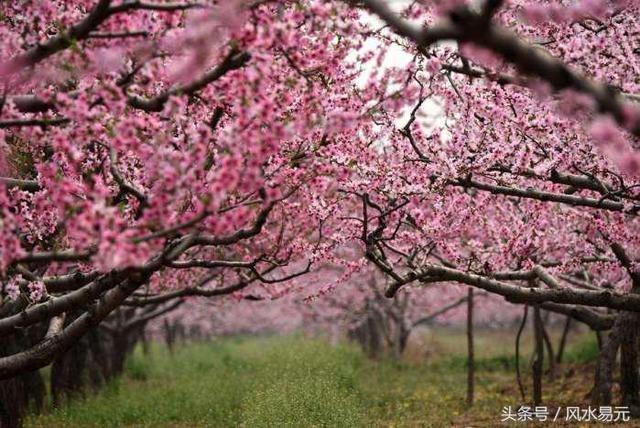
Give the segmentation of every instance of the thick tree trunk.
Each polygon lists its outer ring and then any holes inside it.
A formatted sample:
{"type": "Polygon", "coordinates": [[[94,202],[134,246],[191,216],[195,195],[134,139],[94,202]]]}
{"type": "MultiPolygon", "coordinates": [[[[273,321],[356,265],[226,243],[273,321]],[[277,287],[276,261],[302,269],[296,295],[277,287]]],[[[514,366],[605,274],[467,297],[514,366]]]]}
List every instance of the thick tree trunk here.
{"type": "Polygon", "coordinates": [[[544,354],[544,348],[543,327],[540,308],[539,305],[534,305],[534,321],[535,355],[532,369],[533,377],[533,399],[534,405],[539,406],[542,402],[542,383],[544,354]]]}
{"type": "Polygon", "coordinates": [[[371,358],[378,358],[382,351],[381,325],[380,326],[381,321],[377,319],[377,318],[373,312],[368,315],[366,322],[366,327],[367,347],[368,353],[371,358]]]}
{"type": "Polygon", "coordinates": [[[19,428],[21,416],[23,406],[15,399],[21,395],[21,378],[8,379],[0,382],[0,427],[5,428],[19,428]]]}
{"type": "Polygon", "coordinates": [[[638,356],[638,329],[640,325],[637,314],[628,312],[622,314],[624,321],[621,327],[620,352],[621,353],[620,364],[620,384],[622,396],[622,405],[628,406],[634,416],[640,416],[640,386],[638,356]]]}
{"type": "MultiPolygon", "coordinates": [[[[366,311],[366,316],[360,323],[350,330],[349,336],[352,340],[356,341],[369,358],[377,358],[381,355],[383,348],[383,334],[382,330],[384,327],[382,326],[383,320],[380,319],[376,312],[368,308],[366,311]]],[[[390,343],[392,346],[394,342],[390,343]]]]}
{"type": "Polygon", "coordinates": [[[619,315],[614,324],[607,338],[602,345],[599,355],[596,369],[594,385],[592,393],[592,402],[594,406],[610,406],[612,401],[611,393],[613,368],[615,363],[617,353],[620,346],[623,317],[619,315]]]}
{"type": "Polygon", "coordinates": [[[43,410],[44,406],[44,402],[46,395],[46,386],[42,375],[39,370],[24,375],[25,380],[27,397],[27,402],[32,401],[35,407],[34,410],[39,413],[43,410]]]}
{"type": "Polygon", "coordinates": [[[107,380],[111,378],[112,372],[106,349],[110,346],[110,342],[106,340],[107,335],[102,333],[99,328],[93,328],[88,334],[89,347],[91,351],[92,365],[94,368],[90,371],[89,375],[93,388],[96,389],[100,387],[107,380]]]}
{"type": "MultiPolygon", "coordinates": [[[[61,403],[63,399],[70,399],[80,394],[86,385],[89,378],[88,373],[95,368],[90,366],[91,341],[88,333],[81,338],[53,361],[50,374],[51,392],[54,405],[57,406],[61,403]]],[[[65,319],[65,326],[70,324],[81,315],[77,313],[72,315],[68,313],[65,319]]]]}
{"type": "MultiPolygon", "coordinates": [[[[72,399],[76,396],[84,393],[85,389],[90,386],[96,389],[103,384],[105,379],[110,375],[110,365],[104,361],[105,357],[104,349],[113,349],[110,334],[97,326],[90,330],[67,350],[56,358],[51,367],[50,378],[51,392],[54,404],[58,405],[64,400],[72,399]]],[[[78,314],[74,316],[68,315],[65,319],[65,324],[70,324],[74,322],[78,314]]]]}
{"type": "Polygon", "coordinates": [[[474,299],[473,298],[474,289],[470,286],[468,290],[467,311],[467,346],[468,350],[467,369],[467,405],[472,406],[474,401],[475,368],[474,349],[474,341],[473,318],[474,299]]]}
{"type": "Polygon", "coordinates": [[[112,335],[113,346],[112,351],[112,364],[111,364],[113,372],[117,375],[122,374],[127,354],[128,346],[127,342],[128,338],[126,332],[119,331],[115,331],[112,335]]]}
{"type": "MultiPolygon", "coordinates": [[[[39,370],[22,373],[12,378],[0,381],[0,427],[16,428],[21,426],[21,420],[24,413],[32,404],[37,412],[42,408],[46,392],[45,385],[39,370]]],[[[0,349],[0,355],[10,355],[30,346],[44,334],[43,326],[33,326],[26,331],[19,331],[13,334],[2,337],[2,345],[0,349]]]]}
{"type": "Polygon", "coordinates": [[[410,331],[403,319],[395,320],[394,328],[393,355],[394,359],[399,360],[402,356],[406,348],[410,331]]]}

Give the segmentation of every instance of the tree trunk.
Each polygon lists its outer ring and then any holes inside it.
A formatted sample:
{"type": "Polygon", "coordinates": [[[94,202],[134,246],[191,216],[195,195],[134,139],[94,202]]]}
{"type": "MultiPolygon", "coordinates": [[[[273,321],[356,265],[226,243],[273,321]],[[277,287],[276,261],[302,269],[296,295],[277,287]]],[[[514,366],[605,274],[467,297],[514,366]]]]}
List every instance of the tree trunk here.
{"type": "Polygon", "coordinates": [[[366,322],[368,337],[368,344],[369,356],[372,358],[378,358],[382,352],[383,347],[381,329],[383,328],[381,325],[381,321],[376,315],[375,311],[370,311],[368,316],[366,322]]]}
{"type": "Polygon", "coordinates": [[[615,363],[617,353],[620,346],[620,336],[622,324],[624,322],[623,317],[619,314],[607,338],[602,345],[597,362],[594,386],[592,393],[592,401],[594,406],[610,406],[612,401],[611,392],[613,367],[615,363]]]}
{"type": "Polygon", "coordinates": [[[401,332],[399,346],[400,355],[402,355],[404,352],[406,348],[411,331],[410,329],[406,327],[407,326],[403,324],[401,327],[401,332]]]}
{"type": "Polygon", "coordinates": [[[142,348],[143,353],[146,357],[150,355],[150,345],[148,336],[146,326],[143,326],[142,331],[141,329],[140,337],[142,348]]]}
{"type": "Polygon", "coordinates": [[[639,416],[640,404],[640,393],[638,357],[638,331],[639,323],[637,314],[629,312],[622,313],[623,322],[621,328],[620,353],[621,353],[620,364],[620,384],[622,396],[622,405],[628,406],[634,416],[639,416]]]}
{"type": "Polygon", "coordinates": [[[163,324],[163,326],[165,342],[171,354],[172,353],[173,353],[174,348],[174,344],[175,338],[174,329],[169,320],[165,318],[163,324]]]}
{"type": "MultiPolygon", "coordinates": [[[[22,417],[32,404],[35,410],[39,412],[42,407],[46,393],[46,388],[42,376],[38,370],[27,371],[8,379],[0,380],[0,428],[17,428],[21,426],[22,417]]],[[[2,346],[0,346],[0,356],[11,355],[32,345],[44,335],[44,322],[25,330],[21,330],[9,335],[2,336],[2,346]]]]}
{"type": "Polygon", "coordinates": [[[93,388],[98,389],[107,380],[111,378],[112,372],[110,362],[106,348],[110,347],[110,343],[107,339],[107,334],[101,333],[100,328],[93,328],[88,334],[89,346],[91,351],[92,363],[93,368],[90,372],[90,380],[93,388]]]}
{"type": "MultiPolygon", "coordinates": [[[[550,380],[556,377],[557,373],[555,356],[551,339],[547,332],[546,325],[548,318],[549,317],[545,317],[545,321],[541,321],[541,327],[544,341],[547,351],[548,355],[549,367],[548,373],[550,380]]],[[[549,314],[549,312],[546,313],[549,314]]]]}
{"type": "Polygon", "coordinates": [[[126,359],[129,347],[128,344],[129,339],[127,331],[119,330],[112,331],[111,368],[114,374],[119,375],[123,373],[126,359]]]}
{"type": "Polygon", "coordinates": [[[475,369],[474,350],[474,334],[473,325],[474,289],[470,286],[468,290],[467,311],[467,346],[468,350],[467,371],[467,405],[472,407],[474,400],[475,369]]]}
{"type": "Polygon", "coordinates": [[[529,306],[525,304],[524,308],[524,312],[516,335],[515,350],[515,354],[516,374],[518,386],[521,394],[522,400],[524,402],[526,398],[525,395],[525,391],[522,379],[520,368],[520,340],[523,332],[526,325],[528,313],[529,306]]]}
{"type": "Polygon", "coordinates": [[[599,330],[595,332],[596,334],[597,343],[599,351],[603,349],[604,343],[603,332],[599,330]]]}
{"type": "Polygon", "coordinates": [[[559,345],[558,352],[556,355],[556,363],[559,364],[561,363],[566,344],[569,331],[571,327],[571,322],[572,318],[569,316],[567,316],[566,319],[561,338],[559,345]]]}
{"type": "MultiPolygon", "coordinates": [[[[81,338],[72,346],[54,360],[51,366],[50,376],[51,392],[54,406],[59,406],[64,400],[68,400],[80,395],[82,392],[87,380],[87,371],[92,369],[87,367],[87,362],[89,359],[89,339],[85,336],[81,338]]],[[[76,317],[69,316],[68,322],[72,322],[76,317]]]]}
{"type": "Polygon", "coordinates": [[[532,368],[533,380],[533,401],[535,406],[539,406],[542,402],[542,380],[543,372],[544,350],[543,326],[542,321],[540,307],[536,304],[534,307],[534,323],[535,353],[535,357],[532,368]]]}
{"type": "Polygon", "coordinates": [[[401,315],[399,315],[398,319],[394,320],[393,324],[394,326],[393,351],[393,355],[394,359],[399,360],[402,356],[406,347],[410,332],[410,330],[401,315]]]}

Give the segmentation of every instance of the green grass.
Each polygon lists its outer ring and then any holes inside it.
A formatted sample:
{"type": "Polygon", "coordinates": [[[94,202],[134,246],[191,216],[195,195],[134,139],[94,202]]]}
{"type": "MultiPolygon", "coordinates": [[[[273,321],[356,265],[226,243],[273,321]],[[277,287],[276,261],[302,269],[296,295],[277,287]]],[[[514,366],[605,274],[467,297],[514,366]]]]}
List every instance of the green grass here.
{"type": "MultiPolygon", "coordinates": [[[[471,411],[465,405],[466,363],[450,331],[440,342],[430,339],[425,349],[411,351],[404,361],[370,361],[355,347],[348,345],[331,346],[322,340],[305,339],[301,336],[260,338],[234,338],[181,347],[171,356],[164,347],[156,346],[147,358],[139,351],[128,361],[124,375],[99,392],[60,408],[27,420],[27,427],[178,427],[215,426],[277,427],[432,426],[496,426],[502,406],[518,404],[514,372],[515,364],[511,354],[499,354],[500,346],[478,348],[476,402],[471,411]],[[440,350],[437,356],[432,355],[434,346],[440,350]]],[[[568,388],[564,378],[547,387],[547,397],[556,401],[561,397],[573,404],[589,385],[582,381],[568,388]]],[[[591,357],[594,343],[589,336],[568,348],[566,359],[581,363],[591,357]]],[[[478,343],[491,343],[499,338],[480,333],[478,343]]],[[[506,334],[502,342],[512,339],[506,334]]]]}
{"type": "Polygon", "coordinates": [[[28,421],[27,426],[49,427],[56,426],[97,426],[101,427],[186,425],[193,426],[283,426],[282,421],[289,421],[292,426],[352,426],[360,424],[364,415],[364,409],[356,384],[356,374],[362,359],[360,353],[349,347],[331,347],[321,341],[307,341],[296,337],[262,339],[232,339],[180,348],[173,356],[159,346],[147,360],[139,351],[128,362],[124,377],[112,383],[98,394],[76,402],[43,416],[28,421]]]}
{"type": "Polygon", "coordinates": [[[580,341],[575,344],[568,350],[564,358],[565,362],[570,363],[585,363],[593,361],[597,358],[599,352],[597,338],[594,333],[585,337],[580,341]]]}

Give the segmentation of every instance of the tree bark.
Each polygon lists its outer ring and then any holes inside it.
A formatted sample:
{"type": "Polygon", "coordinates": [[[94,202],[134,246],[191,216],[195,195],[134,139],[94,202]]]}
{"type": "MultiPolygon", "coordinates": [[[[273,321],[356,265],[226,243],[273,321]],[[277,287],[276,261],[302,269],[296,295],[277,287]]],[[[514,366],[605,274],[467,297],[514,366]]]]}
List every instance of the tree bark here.
{"type": "Polygon", "coordinates": [[[640,386],[638,356],[638,328],[640,325],[637,314],[633,313],[622,313],[623,322],[621,328],[620,351],[621,355],[620,362],[620,384],[622,396],[622,404],[629,407],[633,416],[640,416],[640,386]]]}
{"type": "Polygon", "coordinates": [[[540,308],[537,304],[534,307],[534,323],[535,353],[535,357],[532,369],[533,379],[533,401],[535,406],[539,406],[542,402],[542,383],[544,354],[544,348],[543,327],[540,308]]]}
{"type": "MultiPolygon", "coordinates": [[[[36,370],[22,373],[12,378],[0,381],[0,427],[17,428],[21,426],[21,421],[25,411],[31,408],[38,412],[42,409],[46,392],[46,388],[40,372],[36,370]]],[[[31,326],[28,330],[19,331],[13,334],[2,337],[2,346],[0,346],[0,355],[12,354],[30,346],[45,334],[45,326],[42,322],[39,326],[31,326]]]]}
{"type": "Polygon", "coordinates": [[[529,306],[525,304],[523,316],[516,336],[515,349],[515,354],[516,374],[518,386],[521,394],[522,400],[524,402],[526,398],[525,395],[525,391],[522,379],[520,368],[520,340],[526,324],[528,313],[529,306]]]}
{"type": "Polygon", "coordinates": [[[541,327],[545,346],[547,350],[549,363],[549,367],[548,374],[550,379],[554,379],[557,374],[556,363],[555,356],[551,339],[547,332],[546,325],[546,320],[548,320],[547,316],[546,319],[541,321],[541,327]]]}
{"type": "Polygon", "coordinates": [[[610,406],[612,401],[611,391],[612,385],[612,375],[617,353],[620,346],[621,337],[621,331],[623,320],[623,316],[618,316],[611,331],[601,347],[596,368],[595,380],[592,395],[592,401],[594,406],[610,406]]]}
{"type": "Polygon", "coordinates": [[[596,332],[597,345],[600,352],[602,350],[604,345],[603,346],[604,341],[603,336],[603,332],[601,331],[596,331],[595,334],[596,332]]]}
{"type": "Polygon", "coordinates": [[[0,358],[0,379],[5,379],[46,366],[58,355],[70,347],[93,327],[97,326],[102,320],[114,310],[141,285],[148,280],[148,275],[139,275],[110,290],[86,312],[71,323],[60,333],[45,339],[36,345],[24,351],[5,357],[0,358]]]}
{"type": "Polygon", "coordinates": [[[569,331],[571,327],[571,322],[572,318],[569,316],[567,316],[566,319],[561,338],[559,345],[558,352],[556,355],[556,363],[559,364],[561,363],[565,348],[569,331]]]}

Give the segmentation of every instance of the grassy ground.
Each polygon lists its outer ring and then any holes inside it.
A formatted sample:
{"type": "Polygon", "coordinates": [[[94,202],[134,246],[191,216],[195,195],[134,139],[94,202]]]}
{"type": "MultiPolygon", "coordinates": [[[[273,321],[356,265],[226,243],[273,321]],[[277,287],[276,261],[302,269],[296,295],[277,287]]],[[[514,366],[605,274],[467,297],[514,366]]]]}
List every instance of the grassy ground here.
{"type": "MultiPolygon", "coordinates": [[[[519,404],[512,353],[511,337],[489,332],[478,335],[478,368],[476,402],[471,410],[464,403],[466,374],[462,333],[457,331],[423,335],[422,346],[411,349],[403,362],[367,360],[356,348],[347,345],[331,346],[323,341],[306,339],[302,337],[246,338],[223,339],[210,343],[184,346],[171,355],[159,345],[148,358],[137,352],[129,362],[125,376],[94,395],[27,421],[28,427],[107,427],[140,426],[150,427],[243,426],[249,427],[318,426],[338,427],[367,426],[392,427],[499,426],[502,406],[519,404]]],[[[573,405],[585,403],[584,397],[591,385],[592,372],[586,361],[592,358],[597,348],[593,337],[583,337],[574,340],[566,356],[575,364],[545,386],[545,400],[551,405],[573,405]]],[[[524,359],[528,360],[529,352],[526,346],[524,359]]]]}

